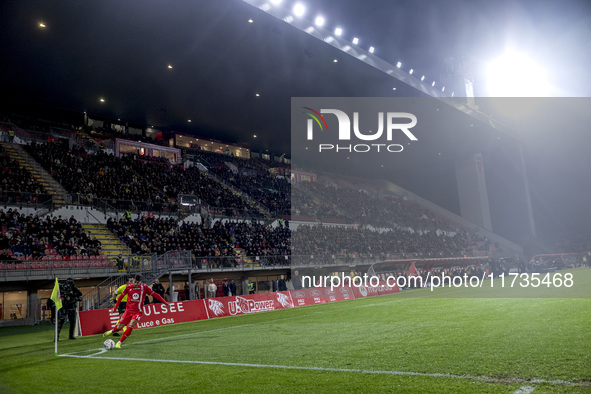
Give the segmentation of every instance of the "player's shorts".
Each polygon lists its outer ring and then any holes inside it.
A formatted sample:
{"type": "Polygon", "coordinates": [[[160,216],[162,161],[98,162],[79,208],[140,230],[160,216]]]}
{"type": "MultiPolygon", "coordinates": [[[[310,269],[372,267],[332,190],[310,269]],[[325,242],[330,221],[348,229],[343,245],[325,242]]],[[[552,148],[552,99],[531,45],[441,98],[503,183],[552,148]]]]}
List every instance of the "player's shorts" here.
{"type": "Polygon", "coordinates": [[[132,320],[136,320],[139,322],[140,319],[143,314],[142,312],[131,312],[126,310],[119,320],[119,323],[125,326],[127,326],[131,321],[132,320]]]}
{"type": "Polygon", "coordinates": [[[126,302],[121,302],[118,307],[118,310],[119,314],[123,314],[125,312],[126,308],[126,302]]]}

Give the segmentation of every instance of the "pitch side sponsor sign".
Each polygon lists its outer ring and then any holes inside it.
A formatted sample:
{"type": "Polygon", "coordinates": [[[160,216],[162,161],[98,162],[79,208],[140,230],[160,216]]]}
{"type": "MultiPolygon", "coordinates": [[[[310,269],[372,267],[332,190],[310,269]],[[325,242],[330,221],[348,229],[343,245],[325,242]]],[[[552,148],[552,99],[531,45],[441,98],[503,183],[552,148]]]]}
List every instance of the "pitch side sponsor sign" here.
{"type": "Polygon", "coordinates": [[[295,306],[302,306],[327,303],[332,302],[354,299],[355,297],[351,288],[347,287],[337,287],[332,290],[327,287],[321,287],[319,288],[311,288],[291,291],[291,295],[295,306]]]}
{"type": "MultiPolygon", "coordinates": [[[[154,304],[144,305],[143,312],[144,312],[135,328],[145,328],[184,322],[188,322],[208,318],[203,300],[196,300],[164,304],[154,304]]],[[[115,327],[118,320],[118,314],[112,312],[112,309],[102,309],[98,310],[81,311],[79,314],[81,330],[82,336],[103,333],[115,327]]]]}
{"type": "Polygon", "coordinates": [[[266,293],[240,296],[224,297],[212,299],[206,299],[207,311],[209,318],[261,312],[294,307],[290,292],[275,292],[273,293],[266,293]]]}

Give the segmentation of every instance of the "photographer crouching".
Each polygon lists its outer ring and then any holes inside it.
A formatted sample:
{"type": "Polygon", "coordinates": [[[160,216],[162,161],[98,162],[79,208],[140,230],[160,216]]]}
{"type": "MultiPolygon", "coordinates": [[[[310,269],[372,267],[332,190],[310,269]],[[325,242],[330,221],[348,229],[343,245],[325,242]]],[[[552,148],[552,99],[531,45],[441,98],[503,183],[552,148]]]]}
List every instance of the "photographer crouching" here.
{"type": "Polygon", "coordinates": [[[79,289],[75,286],[72,278],[68,278],[65,283],[60,283],[60,293],[62,301],[62,307],[58,312],[58,340],[63,325],[66,321],[70,321],[69,332],[69,340],[77,339],[74,336],[76,320],[76,311],[77,303],[82,299],[82,294],[79,289]]]}

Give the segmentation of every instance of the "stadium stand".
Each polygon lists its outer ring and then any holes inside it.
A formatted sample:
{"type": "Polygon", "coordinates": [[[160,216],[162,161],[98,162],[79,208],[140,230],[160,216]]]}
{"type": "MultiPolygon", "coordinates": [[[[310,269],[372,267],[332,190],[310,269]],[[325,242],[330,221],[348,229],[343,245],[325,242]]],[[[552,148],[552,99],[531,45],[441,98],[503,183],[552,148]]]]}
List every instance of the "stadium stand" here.
{"type": "Polygon", "coordinates": [[[13,203],[18,205],[32,203],[38,203],[50,199],[45,188],[35,179],[34,179],[29,171],[21,166],[18,161],[12,158],[7,151],[11,149],[13,145],[0,145],[0,162],[1,166],[0,177],[0,203],[12,204],[13,203]]]}
{"type": "Polygon", "coordinates": [[[26,215],[12,209],[0,209],[0,225],[2,229],[2,236],[0,240],[0,250],[4,250],[4,255],[20,260],[68,260],[80,257],[101,256],[101,243],[83,230],[81,224],[73,218],[67,220],[60,217],[55,218],[49,215],[44,219],[32,214],[26,215]]]}
{"type": "Polygon", "coordinates": [[[125,210],[130,209],[141,211],[165,211],[174,212],[178,210],[177,198],[180,193],[198,196],[218,211],[222,211],[229,216],[243,212],[254,215],[258,214],[257,210],[245,200],[194,167],[186,169],[181,166],[173,166],[159,160],[140,160],[134,155],[123,155],[120,159],[105,153],[88,154],[81,148],[75,147],[71,150],[60,144],[39,144],[33,143],[25,149],[72,194],[76,202],[89,204],[95,198],[108,200],[114,207],[125,210]]]}
{"type": "Polygon", "coordinates": [[[205,220],[200,223],[184,223],[179,226],[173,218],[158,218],[144,217],[137,220],[122,219],[117,222],[109,218],[107,226],[111,231],[119,236],[122,241],[126,243],[133,252],[139,254],[163,253],[176,250],[191,250],[194,256],[199,257],[222,256],[253,256],[290,255],[290,230],[285,227],[273,227],[254,222],[217,221],[211,225],[205,220]]]}

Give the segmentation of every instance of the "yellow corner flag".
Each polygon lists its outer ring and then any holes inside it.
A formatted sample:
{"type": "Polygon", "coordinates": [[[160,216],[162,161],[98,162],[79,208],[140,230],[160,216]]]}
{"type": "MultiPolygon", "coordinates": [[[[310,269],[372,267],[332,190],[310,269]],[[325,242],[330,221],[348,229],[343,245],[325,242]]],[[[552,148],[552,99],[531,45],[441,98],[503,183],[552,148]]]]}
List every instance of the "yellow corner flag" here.
{"type": "Polygon", "coordinates": [[[58,311],[62,308],[61,293],[60,295],[59,284],[57,277],[55,283],[50,299],[54,302],[55,306],[55,324],[54,345],[55,349],[54,350],[56,357],[58,354],[57,344],[58,340],[58,323],[59,317],[58,311]]]}
{"type": "Polygon", "coordinates": [[[56,278],[54,287],[50,299],[54,302],[56,310],[56,317],[57,315],[57,311],[62,308],[61,293],[60,295],[59,284],[58,279],[56,278]]]}

